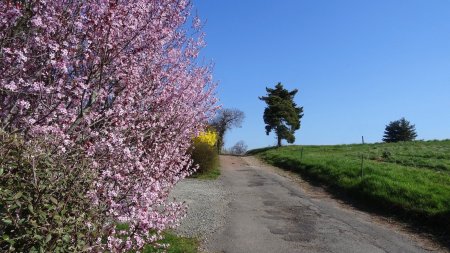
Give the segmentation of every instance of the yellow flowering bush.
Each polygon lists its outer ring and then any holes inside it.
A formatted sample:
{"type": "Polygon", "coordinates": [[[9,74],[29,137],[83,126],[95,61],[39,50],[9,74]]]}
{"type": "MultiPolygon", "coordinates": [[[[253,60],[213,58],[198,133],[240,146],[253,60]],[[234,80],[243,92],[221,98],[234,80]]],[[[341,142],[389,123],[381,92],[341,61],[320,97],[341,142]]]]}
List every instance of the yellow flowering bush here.
{"type": "Polygon", "coordinates": [[[200,133],[194,140],[194,142],[200,142],[208,144],[210,146],[215,146],[217,142],[218,137],[216,132],[214,131],[207,130],[207,131],[200,133]]]}
{"type": "Polygon", "coordinates": [[[216,144],[218,139],[218,135],[215,131],[207,129],[207,130],[201,133],[193,139],[193,144],[190,151],[191,152],[191,156],[194,162],[194,165],[198,165],[198,170],[196,171],[196,175],[204,174],[209,172],[213,170],[218,167],[218,153],[216,149],[216,144]]]}

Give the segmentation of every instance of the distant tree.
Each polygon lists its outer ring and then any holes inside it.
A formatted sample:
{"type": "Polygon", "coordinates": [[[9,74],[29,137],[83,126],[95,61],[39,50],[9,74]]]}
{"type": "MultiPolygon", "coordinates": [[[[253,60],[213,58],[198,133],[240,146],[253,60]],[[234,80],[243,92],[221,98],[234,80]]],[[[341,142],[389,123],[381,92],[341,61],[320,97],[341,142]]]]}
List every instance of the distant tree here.
{"type": "Polygon", "coordinates": [[[242,155],[246,153],[248,147],[245,143],[245,142],[241,140],[242,141],[238,141],[231,149],[231,154],[236,155],[242,155]]]}
{"type": "Polygon", "coordinates": [[[273,130],[277,137],[277,146],[281,147],[281,142],[284,138],[289,143],[294,143],[295,139],[294,132],[300,128],[300,121],[303,116],[303,107],[298,107],[294,101],[294,97],[298,91],[297,89],[290,91],[284,88],[282,84],[278,83],[274,89],[270,88],[266,88],[267,96],[263,97],[259,97],[259,99],[266,102],[267,106],[264,112],[264,119],[266,132],[267,136],[273,130]]]}
{"type": "Polygon", "coordinates": [[[416,130],[415,129],[415,125],[411,125],[409,121],[408,122],[405,118],[401,118],[400,120],[393,121],[391,122],[386,126],[383,138],[383,141],[388,143],[393,142],[406,141],[410,141],[414,140],[417,136],[416,130]]]}
{"type": "Polygon", "coordinates": [[[215,118],[210,122],[210,126],[216,130],[217,134],[217,147],[219,154],[222,149],[224,145],[224,138],[226,131],[234,127],[240,127],[245,117],[245,115],[241,110],[235,109],[224,108],[224,109],[219,110],[215,118]]]}

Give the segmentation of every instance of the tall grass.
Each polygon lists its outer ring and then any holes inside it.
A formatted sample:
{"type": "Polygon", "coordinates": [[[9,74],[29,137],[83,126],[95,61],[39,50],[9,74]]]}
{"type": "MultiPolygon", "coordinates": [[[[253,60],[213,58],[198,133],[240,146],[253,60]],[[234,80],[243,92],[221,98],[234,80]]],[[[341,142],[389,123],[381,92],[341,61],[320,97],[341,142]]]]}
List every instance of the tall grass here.
{"type": "Polygon", "coordinates": [[[302,175],[325,184],[336,190],[343,191],[361,201],[373,206],[405,215],[411,218],[418,218],[450,228],[450,140],[444,141],[423,141],[411,142],[353,145],[317,146],[290,146],[278,148],[269,148],[250,151],[249,154],[256,154],[264,160],[276,166],[297,172],[302,175]]]}

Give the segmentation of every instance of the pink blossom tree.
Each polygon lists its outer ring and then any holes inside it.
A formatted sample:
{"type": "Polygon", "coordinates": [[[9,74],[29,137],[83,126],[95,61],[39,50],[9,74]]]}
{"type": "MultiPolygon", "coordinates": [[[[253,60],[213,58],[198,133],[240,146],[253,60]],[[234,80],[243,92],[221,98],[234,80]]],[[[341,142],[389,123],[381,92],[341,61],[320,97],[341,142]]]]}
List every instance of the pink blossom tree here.
{"type": "Polygon", "coordinates": [[[44,137],[52,140],[56,152],[65,152],[81,147],[92,160],[91,168],[100,174],[89,196],[95,204],[104,206],[104,211],[111,221],[103,226],[107,236],[107,244],[101,248],[116,252],[142,248],[145,243],[151,243],[157,241],[159,231],[175,225],[184,212],[182,204],[167,202],[168,192],[179,180],[192,173],[189,169],[191,161],[187,151],[193,137],[202,130],[215,109],[214,87],[212,83],[210,66],[198,65],[198,52],[204,45],[198,19],[194,18],[192,29],[186,26],[190,13],[190,3],[185,0],[77,0],[73,1],[55,0],[2,0],[0,4],[0,106],[1,126],[5,131],[22,133],[26,139],[44,137]],[[116,231],[117,222],[128,223],[128,231],[116,231]]]}

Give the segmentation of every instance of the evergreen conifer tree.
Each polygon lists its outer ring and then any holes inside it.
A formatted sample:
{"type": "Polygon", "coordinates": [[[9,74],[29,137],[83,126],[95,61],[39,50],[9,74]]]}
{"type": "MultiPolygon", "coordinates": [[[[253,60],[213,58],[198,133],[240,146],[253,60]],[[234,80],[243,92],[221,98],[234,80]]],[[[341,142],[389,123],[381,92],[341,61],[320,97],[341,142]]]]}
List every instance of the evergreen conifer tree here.
{"type": "Polygon", "coordinates": [[[300,128],[300,121],[303,116],[303,107],[298,107],[294,101],[294,97],[298,91],[297,89],[290,91],[284,88],[282,84],[278,83],[274,89],[270,88],[266,88],[267,96],[259,97],[260,100],[266,102],[267,106],[264,112],[264,119],[266,132],[267,136],[273,130],[277,137],[277,146],[280,147],[283,139],[290,143],[294,143],[295,139],[294,132],[300,128]]]}
{"type": "Polygon", "coordinates": [[[415,129],[415,125],[411,125],[409,121],[408,122],[405,118],[401,118],[400,120],[393,121],[391,122],[386,126],[383,138],[383,141],[388,143],[393,142],[406,141],[410,141],[414,140],[417,136],[416,130],[415,129]]]}

